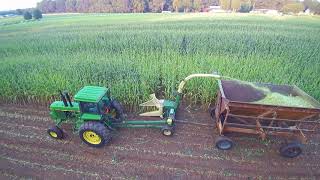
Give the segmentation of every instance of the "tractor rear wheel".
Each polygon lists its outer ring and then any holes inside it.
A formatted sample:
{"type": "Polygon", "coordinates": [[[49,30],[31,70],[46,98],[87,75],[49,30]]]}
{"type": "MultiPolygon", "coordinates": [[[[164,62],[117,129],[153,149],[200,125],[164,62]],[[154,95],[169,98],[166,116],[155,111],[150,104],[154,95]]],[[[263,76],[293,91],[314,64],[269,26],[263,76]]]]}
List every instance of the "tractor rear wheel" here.
{"type": "Polygon", "coordinates": [[[80,139],[88,145],[92,147],[101,147],[107,144],[111,141],[111,133],[109,129],[104,126],[105,125],[99,122],[90,121],[81,125],[79,132],[80,139]]]}
{"type": "Polygon", "coordinates": [[[51,137],[55,139],[62,139],[63,137],[63,131],[57,126],[54,126],[50,127],[47,131],[47,132],[49,135],[51,137]]]}
{"type": "Polygon", "coordinates": [[[117,120],[123,120],[124,118],[124,109],[122,105],[117,101],[116,100],[112,100],[111,103],[111,108],[112,118],[116,119],[117,120]]]}

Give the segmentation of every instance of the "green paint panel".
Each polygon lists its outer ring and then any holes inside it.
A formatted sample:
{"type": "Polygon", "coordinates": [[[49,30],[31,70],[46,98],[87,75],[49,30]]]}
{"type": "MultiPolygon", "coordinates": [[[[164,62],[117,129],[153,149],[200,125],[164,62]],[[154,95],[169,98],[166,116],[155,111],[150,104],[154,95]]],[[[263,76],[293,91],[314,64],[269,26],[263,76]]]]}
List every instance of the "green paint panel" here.
{"type": "Polygon", "coordinates": [[[93,114],[85,113],[81,115],[80,119],[85,120],[101,120],[101,115],[93,114]]]}
{"type": "Polygon", "coordinates": [[[111,126],[114,127],[131,128],[161,128],[167,125],[167,120],[126,120],[128,121],[123,121],[119,123],[112,123],[111,126]]]}
{"type": "Polygon", "coordinates": [[[163,104],[165,108],[170,109],[176,109],[177,107],[177,106],[176,102],[168,100],[164,100],[164,103],[163,104]]]}
{"type": "Polygon", "coordinates": [[[95,103],[99,102],[104,95],[108,92],[108,89],[104,87],[92,86],[85,86],[76,94],[74,98],[76,101],[89,102],[95,102],[95,103]]]}
{"type": "Polygon", "coordinates": [[[117,125],[114,127],[127,128],[155,128],[159,129],[163,128],[163,125],[140,125],[126,124],[122,124],[120,125],[121,124],[117,125]]]}
{"type": "Polygon", "coordinates": [[[72,108],[69,104],[69,102],[67,107],[65,107],[65,106],[63,102],[64,101],[57,101],[53,102],[50,106],[50,110],[53,111],[78,111],[78,112],[80,111],[79,106],[79,104],[75,102],[72,102],[73,106],[72,108]]]}
{"type": "Polygon", "coordinates": [[[145,120],[129,120],[127,121],[122,121],[121,124],[125,124],[140,125],[152,125],[159,124],[157,125],[161,124],[159,125],[163,124],[162,125],[166,124],[166,120],[149,120],[151,121],[145,120]]]}

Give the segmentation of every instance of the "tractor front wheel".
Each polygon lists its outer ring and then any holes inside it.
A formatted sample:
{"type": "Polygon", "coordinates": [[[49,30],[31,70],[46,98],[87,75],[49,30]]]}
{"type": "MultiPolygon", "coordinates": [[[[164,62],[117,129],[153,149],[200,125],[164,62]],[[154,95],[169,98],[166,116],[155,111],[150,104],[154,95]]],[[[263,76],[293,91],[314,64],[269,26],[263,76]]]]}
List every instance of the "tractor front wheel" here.
{"type": "Polygon", "coordinates": [[[51,137],[55,139],[62,139],[63,137],[63,131],[57,126],[52,126],[54,127],[50,127],[47,131],[47,132],[49,135],[51,137]]]}
{"type": "Polygon", "coordinates": [[[80,139],[88,145],[92,147],[101,147],[107,144],[111,141],[111,134],[110,130],[106,128],[103,124],[99,122],[94,122],[90,121],[85,123],[80,127],[79,133],[80,139]]]}

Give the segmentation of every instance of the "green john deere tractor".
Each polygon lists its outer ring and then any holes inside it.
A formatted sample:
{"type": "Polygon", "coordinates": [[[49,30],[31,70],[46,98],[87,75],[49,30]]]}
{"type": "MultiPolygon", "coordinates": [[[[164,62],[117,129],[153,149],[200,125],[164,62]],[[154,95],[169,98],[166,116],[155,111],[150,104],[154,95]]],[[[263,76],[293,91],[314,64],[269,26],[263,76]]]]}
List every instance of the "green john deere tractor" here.
{"type": "Polygon", "coordinates": [[[52,137],[58,139],[63,139],[63,133],[60,124],[68,120],[74,121],[74,131],[78,131],[81,139],[90,146],[96,147],[100,147],[110,142],[111,138],[111,131],[119,127],[136,128],[144,128],[148,127],[161,129],[162,134],[166,136],[171,136],[174,132],[174,121],[177,105],[175,102],[166,100],[159,100],[154,97],[149,101],[141,105],[144,106],[157,106],[160,110],[141,114],[143,116],[159,116],[163,118],[151,121],[141,120],[126,120],[126,118],[122,107],[120,103],[110,97],[110,90],[104,87],[90,86],[84,86],[74,97],[75,102],[72,102],[68,92],[60,92],[62,101],[55,101],[50,106],[50,115],[56,125],[48,129],[48,134],[52,137]]]}
{"type": "Polygon", "coordinates": [[[101,147],[111,141],[112,136],[111,131],[113,131],[117,128],[156,128],[160,129],[162,134],[166,136],[172,136],[175,129],[175,120],[176,112],[179,106],[183,88],[186,82],[187,81],[195,77],[207,77],[220,78],[220,76],[216,74],[194,74],[187,77],[180,83],[178,91],[174,101],[166,100],[158,100],[153,93],[151,96],[151,100],[141,104],[140,106],[151,107],[156,107],[157,111],[147,112],[139,115],[142,116],[157,116],[161,118],[158,120],[127,120],[122,107],[120,103],[113,99],[110,95],[110,90],[104,87],[90,86],[83,87],[74,97],[74,102],[72,102],[68,93],[60,91],[61,101],[55,101],[50,106],[50,115],[56,125],[47,130],[48,134],[53,138],[58,139],[62,139],[64,135],[60,125],[64,122],[69,121],[73,122],[74,126],[73,128],[74,132],[78,132],[81,140],[90,146],[95,147],[101,147]]]}

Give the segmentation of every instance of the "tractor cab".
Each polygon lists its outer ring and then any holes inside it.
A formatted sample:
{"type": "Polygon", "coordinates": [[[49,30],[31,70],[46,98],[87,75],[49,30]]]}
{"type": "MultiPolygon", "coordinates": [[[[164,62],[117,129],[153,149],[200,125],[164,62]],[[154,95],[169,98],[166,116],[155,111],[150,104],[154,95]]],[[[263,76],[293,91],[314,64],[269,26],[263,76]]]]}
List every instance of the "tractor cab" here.
{"type": "Polygon", "coordinates": [[[119,113],[115,107],[113,105],[113,101],[110,97],[110,92],[108,88],[95,86],[85,86],[74,96],[74,100],[78,102],[79,104],[80,110],[81,116],[80,114],[80,119],[85,120],[100,120],[104,117],[106,116],[110,116],[112,118],[119,118],[119,113]]]}

